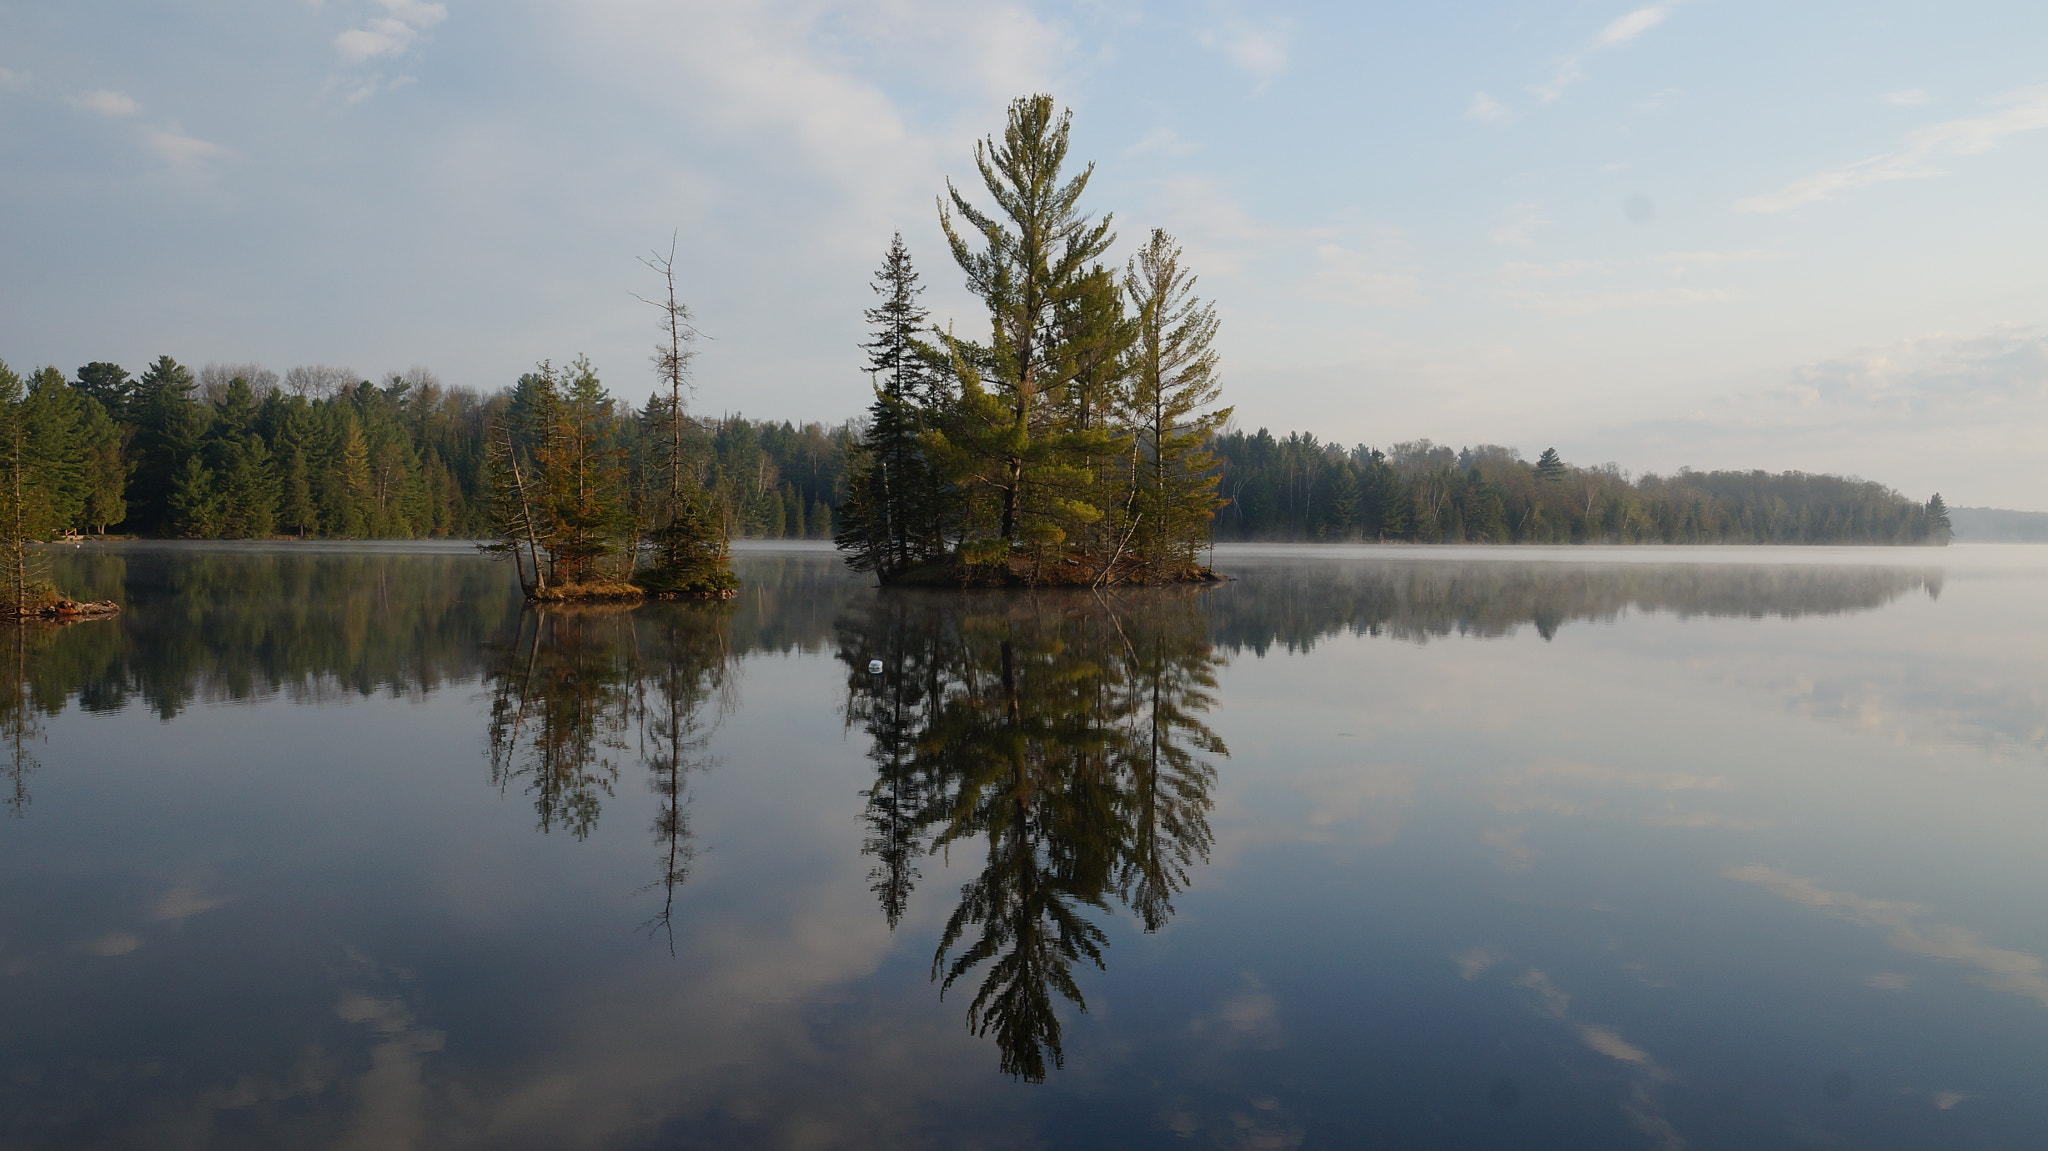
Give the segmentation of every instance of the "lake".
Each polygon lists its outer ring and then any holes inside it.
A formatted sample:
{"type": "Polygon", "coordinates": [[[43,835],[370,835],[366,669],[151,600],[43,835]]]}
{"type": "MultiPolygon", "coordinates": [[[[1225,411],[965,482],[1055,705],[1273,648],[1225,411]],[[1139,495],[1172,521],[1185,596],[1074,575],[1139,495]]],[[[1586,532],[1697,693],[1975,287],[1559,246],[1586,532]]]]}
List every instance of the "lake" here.
{"type": "Polygon", "coordinates": [[[54,561],[68,593],[124,602],[118,619],[5,634],[0,843],[0,1143],[11,1148],[2026,1148],[2048,1134],[2048,674],[2048,549],[1218,547],[1219,587],[1092,593],[877,591],[821,548],[744,546],[736,602],[524,611],[509,569],[458,545],[134,545],[66,549],[54,561]]]}

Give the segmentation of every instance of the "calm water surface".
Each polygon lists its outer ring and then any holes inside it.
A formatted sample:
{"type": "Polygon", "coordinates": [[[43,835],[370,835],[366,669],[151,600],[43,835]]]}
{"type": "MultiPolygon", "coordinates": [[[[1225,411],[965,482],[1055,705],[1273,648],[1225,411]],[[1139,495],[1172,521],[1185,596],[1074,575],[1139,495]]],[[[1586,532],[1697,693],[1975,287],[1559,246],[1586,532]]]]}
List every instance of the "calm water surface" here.
{"type": "Polygon", "coordinates": [[[1218,549],[1223,587],[1114,595],[878,593],[821,550],[745,550],[737,603],[524,612],[505,569],[459,549],[97,546],[58,557],[67,586],[128,605],[118,620],[0,636],[6,817],[0,832],[0,1146],[30,1148],[1143,1148],[2033,1148],[2048,1136],[2048,549],[1846,550],[1218,549]]]}

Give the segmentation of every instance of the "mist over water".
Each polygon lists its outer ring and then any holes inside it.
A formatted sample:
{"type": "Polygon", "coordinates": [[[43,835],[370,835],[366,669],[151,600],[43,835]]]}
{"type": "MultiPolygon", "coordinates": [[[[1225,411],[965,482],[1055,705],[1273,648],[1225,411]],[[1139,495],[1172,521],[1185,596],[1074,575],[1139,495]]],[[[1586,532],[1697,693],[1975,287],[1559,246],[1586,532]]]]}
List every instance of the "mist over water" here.
{"type": "Polygon", "coordinates": [[[743,548],[736,602],[527,610],[507,568],[451,546],[94,545],[56,556],[60,584],[126,606],[116,620],[10,634],[0,712],[11,817],[0,822],[0,1144],[27,1147],[1210,1147],[2013,1147],[2048,1125],[2036,1068],[2048,1021],[2041,811],[2048,810],[2048,550],[1218,548],[1223,586],[1106,593],[876,591],[823,548],[743,548]]]}

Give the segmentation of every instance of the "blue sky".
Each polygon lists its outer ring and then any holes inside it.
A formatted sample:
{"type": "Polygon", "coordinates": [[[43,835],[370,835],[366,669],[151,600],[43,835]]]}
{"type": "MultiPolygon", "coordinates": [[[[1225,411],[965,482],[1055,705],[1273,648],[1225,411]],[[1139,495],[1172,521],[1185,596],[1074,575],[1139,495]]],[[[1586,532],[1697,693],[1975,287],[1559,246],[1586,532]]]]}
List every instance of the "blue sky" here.
{"type": "Polygon", "coordinates": [[[1115,215],[1124,253],[1153,225],[1174,232],[1222,313],[1226,393],[1242,423],[1354,442],[1494,442],[1642,472],[1729,466],[1846,471],[1959,503],[2048,509],[2048,4],[1731,2],[1412,5],[870,2],[227,0],[29,3],[0,2],[0,357],[18,368],[102,359],[345,364],[370,377],[423,364],[451,383],[498,388],[536,360],[588,353],[618,395],[645,397],[656,315],[632,295],[655,287],[635,258],[677,236],[684,291],[709,336],[698,362],[700,410],[836,421],[867,402],[856,350],[871,271],[899,227],[924,271],[936,314],[979,329],[936,230],[934,199],[1017,94],[1047,90],[1075,111],[1076,156],[1098,163],[1089,206],[1115,215]]]}

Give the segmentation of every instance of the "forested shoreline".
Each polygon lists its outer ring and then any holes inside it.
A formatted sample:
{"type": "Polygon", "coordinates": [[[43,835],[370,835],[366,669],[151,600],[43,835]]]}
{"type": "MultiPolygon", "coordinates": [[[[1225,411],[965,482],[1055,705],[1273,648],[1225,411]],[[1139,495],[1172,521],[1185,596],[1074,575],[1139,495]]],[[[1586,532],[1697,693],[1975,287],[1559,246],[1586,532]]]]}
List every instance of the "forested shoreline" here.
{"type": "MultiPolygon", "coordinates": [[[[47,366],[22,377],[0,366],[0,428],[11,469],[21,472],[29,537],[115,534],[157,538],[477,539],[490,531],[485,460],[488,427],[513,404],[516,386],[490,393],[444,385],[422,368],[388,375],[379,384],[333,368],[294,368],[283,377],[253,364],[209,364],[195,371],[164,355],[135,377],[110,362],[89,363],[71,375],[47,366]]],[[[1631,477],[1611,466],[1581,467],[1486,444],[1457,450],[1422,440],[1374,448],[1260,430],[1224,430],[1207,441],[1225,504],[1213,524],[1218,540],[1545,543],[1941,543],[1949,533],[1939,495],[1923,505],[1877,482],[1798,472],[1722,471],[1631,477]]],[[[705,484],[742,538],[831,538],[847,488],[848,456],[861,424],[792,423],[728,416],[690,422],[704,459],[705,484]]],[[[643,450],[644,410],[622,413],[614,432],[628,450],[643,450]]]]}

